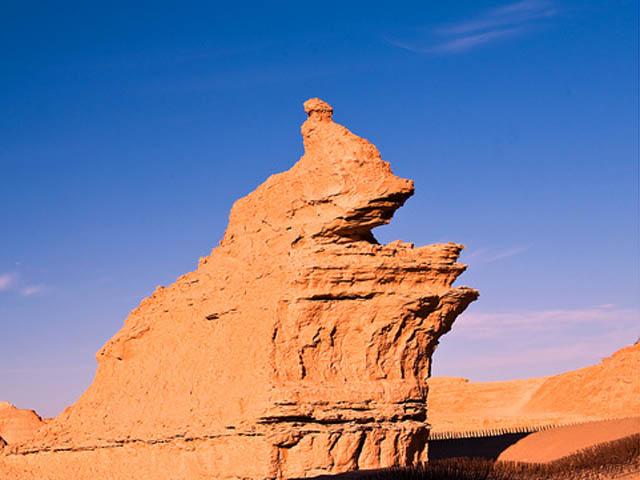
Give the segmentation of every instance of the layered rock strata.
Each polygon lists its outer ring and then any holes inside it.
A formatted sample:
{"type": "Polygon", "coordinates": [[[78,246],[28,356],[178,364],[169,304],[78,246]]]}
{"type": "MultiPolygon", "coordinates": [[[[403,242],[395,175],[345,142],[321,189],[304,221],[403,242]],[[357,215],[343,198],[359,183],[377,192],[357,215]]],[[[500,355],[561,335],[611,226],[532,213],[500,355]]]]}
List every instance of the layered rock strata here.
{"type": "Polygon", "coordinates": [[[455,263],[463,246],[452,243],[417,247],[403,242],[380,245],[370,230],[389,222],[394,212],[414,193],[413,182],[396,177],[373,145],[332,121],[332,108],[317,98],[304,103],[308,118],[302,126],[305,154],[290,170],[273,176],[232,207],[228,228],[219,246],[199,262],[198,269],[181,277],[168,288],[160,287],[128,316],[123,328],[97,353],[98,369],[93,383],[75,404],[47,425],[37,439],[9,448],[0,464],[20,472],[23,478],[109,478],[115,470],[119,479],[289,478],[414,463],[426,459],[427,415],[425,403],[431,356],[440,336],[449,330],[454,320],[478,295],[475,289],[451,286],[466,266],[455,263]]]}

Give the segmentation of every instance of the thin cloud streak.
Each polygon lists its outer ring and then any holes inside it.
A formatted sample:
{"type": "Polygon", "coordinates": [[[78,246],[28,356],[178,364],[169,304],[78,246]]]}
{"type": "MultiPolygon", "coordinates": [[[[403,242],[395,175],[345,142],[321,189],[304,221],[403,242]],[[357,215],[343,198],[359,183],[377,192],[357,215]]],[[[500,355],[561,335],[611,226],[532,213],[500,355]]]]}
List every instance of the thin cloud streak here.
{"type": "Polygon", "coordinates": [[[528,245],[513,247],[506,250],[493,253],[487,248],[480,248],[464,256],[465,261],[473,259],[474,263],[489,263],[515,256],[528,250],[533,247],[533,243],[528,245]]]}
{"type": "Polygon", "coordinates": [[[462,35],[481,31],[507,27],[553,17],[557,14],[557,10],[551,6],[550,2],[528,0],[507,5],[490,10],[478,18],[439,28],[436,32],[443,36],[462,35]]]}
{"type": "Polygon", "coordinates": [[[44,285],[37,284],[29,285],[30,284],[25,285],[23,280],[15,273],[6,273],[0,275],[0,292],[6,291],[26,297],[28,297],[39,294],[49,289],[49,288],[44,285]]]}
{"type": "Polygon", "coordinates": [[[421,48],[417,47],[405,42],[399,41],[390,37],[385,37],[382,38],[386,42],[391,45],[411,52],[418,53],[430,53],[432,49],[428,48],[421,48]]]}
{"type": "Polygon", "coordinates": [[[471,313],[462,315],[456,323],[456,335],[474,338],[493,338],[516,337],[542,331],[547,333],[560,331],[564,329],[579,326],[594,328],[599,327],[612,331],[627,328],[640,330],[637,324],[640,313],[634,309],[620,309],[605,305],[589,308],[572,310],[564,309],[499,313],[471,313]]]}
{"type": "Polygon", "coordinates": [[[507,29],[484,32],[455,39],[441,44],[431,49],[432,52],[437,53],[453,53],[460,52],[503,38],[517,35],[518,34],[524,32],[525,28],[523,27],[515,27],[507,29]]]}
{"type": "Polygon", "coordinates": [[[485,263],[490,263],[499,260],[517,255],[521,253],[530,249],[534,244],[530,244],[525,246],[515,247],[499,253],[489,257],[485,261],[485,263]]]}
{"type": "Polygon", "coordinates": [[[497,351],[492,354],[484,353],[479,357],[466,356],[455,361],[448,361],[437,375],[446,375],[451,372],[467,370],[469,376],[484,370],[499,369],[516,366],[529,366],[533,365],[550,367],[550,375],[557,374],[568,369],[564,368],[557,369],[553,367],[571,362],[581,364],[585,367],[611,355],[617,350],[633,343],[633,338],[624,337],[629,331],[613,332],[604,336],[594,336],[569,344],[523,348],[516,351],[506,352],[497,351]],[[595,352],[597,358],[592,358],[595,352]]]}
{"type": "Polygon", "coordinates": [[[486,248],[481,248],[476,250],[475,250],[468,254],[466,256],[467,259],[476,257],[487,254],[490,251],[486,248]]]}
{"type": "Polygon", "coordinates": [[[504,6],[495,8],[490,11],[493,16],[499,16],[513,14],[527,14],[531,17],[540,16],[540,10],[544,10],[543,14],[548,11],[554,11],[554,10],[550,2],[545,0],[523,0],[504,6]]]}
{"type": "Polygon", "coordinates": [[[412,42],[387,37],[383,38],[386,42],[393,46],[417,53],[426,54],[452,54],[467,51],[476,47],[523,34],[533,30],[538,22],[556,16],[558,12],[551,2],[546,0],[523,0],[488,10],[474,18],[438,27],[431,30],[430,38],[420,40],[412,42]]]}
{"type": "Polygon", "coordinates": [[[20,292],[22,296],[30,296],[35,295],[42,292],[44,289],[44,287],[40,285],[35,285],[31,286],[27,286],[23,288],[22,288],[20,292]]]}
{"type": "Polygon", "coordinates": [[[621,348],[631,345],[638,337],[639,329],[637,320],[640,312],[630,309],[620,309],[599,306],[591,308],[572,310],[553,310],[507,314],[464,315],[457,320],[453,330],[444,340],[446,346],[440,353],[437,349],[434,359],[434,376],[455,376],[469,378],[475,381],[502,381],[514,378],[537,377],[552,375],[597,363],[603,358],[608,357],[621,348]]]}
{"type": "Polygon", "coordinates": [[[0,291],[3,291],[7,289],[14,283],[15,279],[15,275],[7,273],[5,274],[0,275],[0,291]]]}

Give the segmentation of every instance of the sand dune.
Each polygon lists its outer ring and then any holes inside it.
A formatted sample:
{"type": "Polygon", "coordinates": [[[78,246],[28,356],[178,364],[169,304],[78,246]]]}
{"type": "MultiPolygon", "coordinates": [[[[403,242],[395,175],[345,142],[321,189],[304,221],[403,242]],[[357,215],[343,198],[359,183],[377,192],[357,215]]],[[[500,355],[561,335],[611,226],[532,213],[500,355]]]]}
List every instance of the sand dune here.
{"type": "Polygon", "coordinates": [[[573,454],[579,450],[632,435],[640,433],[640,417],[633,418],[594,422],[557,428],[533,433],[522,439],[508,448],[498,457],[498,461],[510,461],[544,463],[552,461],[573,454]]]}
{"type": "Polygon", "coordinates": [[[471,382],[465,378],[436,377],[429,379],[428,418],[434,432],[459,432],[492,429],[506,429],[535,426],[577,423],[599,420],[640,416],[640,343],[622,349],[595,365],[553,376],[501,382],[471,382]]]}

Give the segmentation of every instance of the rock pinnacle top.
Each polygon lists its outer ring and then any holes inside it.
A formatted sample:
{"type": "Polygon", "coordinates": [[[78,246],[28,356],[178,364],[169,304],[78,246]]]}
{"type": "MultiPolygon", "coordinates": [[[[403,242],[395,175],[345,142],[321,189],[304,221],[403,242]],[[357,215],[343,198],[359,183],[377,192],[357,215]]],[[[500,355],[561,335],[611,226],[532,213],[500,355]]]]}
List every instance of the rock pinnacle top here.
{"type": "Polygon", "coordinates": [[[333,108],[329,104],[318,98],[312,98],[303,103],[305,111],[309,116],[311,118],[322,120],[331,120],[332,118],[333,108]]]}

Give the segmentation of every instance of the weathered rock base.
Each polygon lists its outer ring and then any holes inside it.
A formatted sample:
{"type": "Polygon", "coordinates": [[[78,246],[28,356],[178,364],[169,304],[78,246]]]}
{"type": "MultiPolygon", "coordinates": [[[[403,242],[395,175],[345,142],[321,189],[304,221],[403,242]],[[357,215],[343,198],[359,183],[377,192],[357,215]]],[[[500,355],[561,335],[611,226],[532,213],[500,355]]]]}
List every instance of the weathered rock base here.
{"type": "Polygon", "coordinates": [[[15,454],[0,457],[0,470],[10,479],[30,480],[93,479],[142,480],[283,479],[304,477],[397,465],[412,465],[426,460],[427,430],[420,421],[412,425],[403,424],[402,429],[392,425],[381,425],[347,429],[338,426],[328,427],[319,426],[316,432],[310,432],[298,438],[290,438],[279,446],[273,445],[274,435],[254,434],[221,436],[214,438],[186,438],[166,440],[140,441],[76,449],[15,454]]]}

